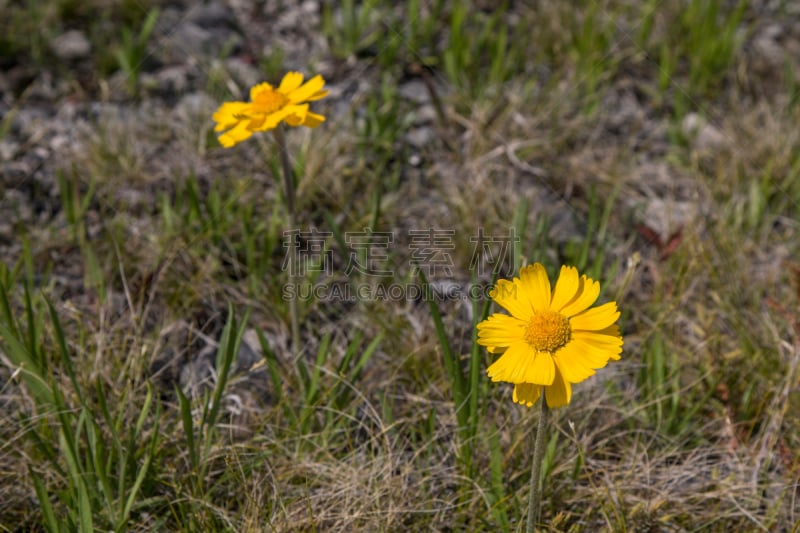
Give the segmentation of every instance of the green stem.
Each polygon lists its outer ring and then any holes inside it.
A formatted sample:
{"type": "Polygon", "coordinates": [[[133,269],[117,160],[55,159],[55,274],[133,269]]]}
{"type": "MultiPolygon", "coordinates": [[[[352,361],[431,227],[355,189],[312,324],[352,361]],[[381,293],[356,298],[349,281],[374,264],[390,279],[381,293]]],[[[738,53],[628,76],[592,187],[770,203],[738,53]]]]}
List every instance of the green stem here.
{"type": "MultiPolygon", "coordinates": [[[[275,140],[278,147],[283,173],[285,193],[288,213],[288,221],[292,237],[295,238],[294,233],[297,229],[296,224],[295,201],[295,184],[282,124],[273,130],[275,140]]],[[[290,298],[289,303],[292,343],[292,350],[294,354],[299,353],[300,347],[299,313],[296,298],[290,298]]],[[[295,249],[290,249],[288,255],[289,283],[296,288],[297,284],[295,249]]]]}
{"type": "Polygon", "coordinates": [[[539,518],[540,504],[542,491],[540,481],[542,464],[545,448],[544,438],[549,415],[549,411],[546,400],[544,391],[543,389],[540,401],[542,406],[536,433],[530,483],[528,510],[526,533],[534,533],[536,524],[539,518]]]}

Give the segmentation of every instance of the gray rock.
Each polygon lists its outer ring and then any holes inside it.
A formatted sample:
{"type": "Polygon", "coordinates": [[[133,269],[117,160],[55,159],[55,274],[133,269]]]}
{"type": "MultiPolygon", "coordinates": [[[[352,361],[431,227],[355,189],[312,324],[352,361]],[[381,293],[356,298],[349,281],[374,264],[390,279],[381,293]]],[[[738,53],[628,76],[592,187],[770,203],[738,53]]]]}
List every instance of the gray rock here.
{"type": "Polygon", "coordinates": [[[176,65],[163,68],[156,72],[154,76],[156,85],[159,91],[167,93],[181,93],[187,90],[189,83],[188,67],[181,65],[176,65]]]}
{"type": "Polygon", "coordinates": [[[200,118],[207,120],[211,115],[219,103],[206,93],[201,91],[185,94],[175,106],[175,114],[187,122],[200,118]]]}
{"type": "Polygon", "coordinates": [[[408,143],[419,148],[423,148],[430,145],[431,143],[435,141],[437,135],[433,128],[429,127],[421,127],[410,130],[405,137],[408,143]]]}
{"type": "Polygon", "coordinates": [[[212,38],[211,32],[191,22],[185,22],[179,26],[173,34],[169,36],[170,43],[174,45],[178,52],[190,56],[200,55],[208,46],[212,38]]]}
{"type": "Polygon", "coordinates": [[[692,225],[698,214],[698,206],[695,202],[674,200],[673,199],[651,198],[645,208],[643,220],[649,228],[653,230],[659,235],[663,242],[667,242],[670,236],[676,231],[682,228],[692,225]]]}
{"type": "Polygon", "coordinates": [[[9,140],[2,140],[0,143],[0,161],[9,161],[13,159],[19,150],[19,143],[14,142],[9,140]]]}
{"type": "Polygon", "coordinates": [[[702,152],[716,151],[724,147],[726,143],[726,138],[718,129],[701,116],[695,113],[689,113],[684,118],[682,122],[682,130],[685,135],[693,139],[695,150],[702,152]]]}
{"type": "Polygon", "coordinates": [[[236,363],[236,372],[247,372],[257,363],[263,359],[263,354],[256,330],[251,328],[245,331],[237,354],[236,363]]]}
{"type": "Polygon", "coordinates": [[[230,74],[240,87],[248,88],[253,86],[264,80],[262,72],[251,64],[246,62],[239,58],[234,57],[228,59],[224,62],[225,70],[230,74]]]}
{"type": "Polygon", "coordinates": [[[50,44],[52,51],[59,59],[66,60],[76,60],[85,58],[89,56],[91,52],[91,45],[84,33],[79,30],[70,30],[53,39],[50,44]]]}
{"type": "Polygon", "coordinates": [[[785,63],[786,51],[780,43],[785,33],[784,28],[778,24],[770,24],[759,31],[753,40],[752,47],[756,55],[756,67],[763,71],[774,69],[784,69],[785,63]]]}
{"type": "Polygon", "coordinates": [[[221,3],[213,1],[207,4],[199,4],[192,7],[187,13],[186,20],[203,28],[210,28],[227,26],[231,27],[235,26],[236,21],[233,12],[221,3]]]}
{"type": "Polygon", "coordinates": [[[415,103],[422,104],[428,103],[430,98],[430,94],[425,85],[421,80],[411,80],[411,81],[404,83],[399,87],[398,92],[400,96],[415,103]]]}

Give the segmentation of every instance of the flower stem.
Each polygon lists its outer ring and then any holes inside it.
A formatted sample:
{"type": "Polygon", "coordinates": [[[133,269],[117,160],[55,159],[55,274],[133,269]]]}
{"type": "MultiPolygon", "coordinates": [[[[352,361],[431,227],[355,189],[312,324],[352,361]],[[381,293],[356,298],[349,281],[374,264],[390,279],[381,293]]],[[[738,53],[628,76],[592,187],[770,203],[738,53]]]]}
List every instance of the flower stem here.
{"type": "MultiPolygon", "coordinates": [[[[278,149],[282,167],[290,233],[292,239],[299,238],[295,232],[300,228],[296,228],[295,197],[295,184],[282,124],[273,130],[274,136],[278,149]]],[[[295,355],[299,352],[300,346],[299,315],[296,297],[289,297],[289,309],[291,326],[292,350],[295,355]]],[[[294,242],[290,242],[291,246],[288,255],[288,266],[289,284],[296,287],[297,272],[294,242]]]]}
{"type": "Polygon", "coordinates": [[[540,481],[542,464],[545,448],[544,438],[547,427],[549,412],[544,392],[543,390],[540,401],[542,406],[536,433],[530,483],[527,522],[526,533],[534,533],[536,524],[539,518],[541,495],[542,491],[540,481]]]}

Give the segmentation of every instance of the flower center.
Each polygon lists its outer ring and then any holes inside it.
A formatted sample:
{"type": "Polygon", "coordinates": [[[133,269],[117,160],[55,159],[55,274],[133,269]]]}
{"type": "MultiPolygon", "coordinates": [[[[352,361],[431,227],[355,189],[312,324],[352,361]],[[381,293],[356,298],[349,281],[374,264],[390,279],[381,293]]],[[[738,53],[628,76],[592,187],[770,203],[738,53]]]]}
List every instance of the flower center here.
{"type": "Polygon", "coordinates": [[[545,311],[536,314],[532,317],[527,326],[525,333],[525,339],[532,347],[538,351],[553,352],[564,345],[570,340],[571,334],[571,328],[568,319],[559,313],[551,311],[545,311]]]}
{"type": "Polygon", "coordinates": [[[282,93],[273,89],[263,89],[254,95],[253,103],[257,112],[269,114],[278,110],[285,106],[290,100],[282,93]]]}

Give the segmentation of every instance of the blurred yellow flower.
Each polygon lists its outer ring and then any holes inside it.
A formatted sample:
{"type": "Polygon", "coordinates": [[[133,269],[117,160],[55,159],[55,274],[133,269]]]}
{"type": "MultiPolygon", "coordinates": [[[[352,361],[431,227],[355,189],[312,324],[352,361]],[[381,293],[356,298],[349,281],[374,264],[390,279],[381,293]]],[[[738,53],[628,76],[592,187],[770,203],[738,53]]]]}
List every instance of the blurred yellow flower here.
{"type": "Polygon", "coordinates": [[[320,74],[303,83],[303,74],[296,72],[288,72],[277,88],[265,82],[252,87],[250,91],[250,102],[226,102],[221,105],[212,117],[216,123],[215,132],[223,132],[218,138],[223,147],[230,147],[249,138],[254,132],[275,129],[282,121],[291,126],[305,126],[314,128],[325,120],[324,116],[310,112],[308,102],[318,100],[327,96],[328,91],[322,89],[325,82],[320,74]]]}
{"type": "Polygon", "coordinates": [[[592,308],[600,292],[600,284],[584,275],[579,277],[577,268],[562,265],[555,289],[551,291],[550,281],[543,266],[537,263],[521,269],[519,278],[498,281],[489,295],[512,315],[494,314],[477,325],[479,344],[486,347],[491,354],[502,353],[501,357],[486,370],[491,380],[515,383],[513,401],[532,407],[544,391],[548,407],[559,407],[569,404],[571,397],[571,384],[580,382],[594,374],[594,370],[605,366],[609,360],[619,360],[623,342],[616,322],[620,314],[614,301],[592,308]]]}

